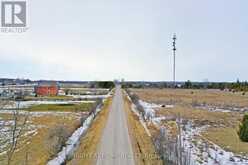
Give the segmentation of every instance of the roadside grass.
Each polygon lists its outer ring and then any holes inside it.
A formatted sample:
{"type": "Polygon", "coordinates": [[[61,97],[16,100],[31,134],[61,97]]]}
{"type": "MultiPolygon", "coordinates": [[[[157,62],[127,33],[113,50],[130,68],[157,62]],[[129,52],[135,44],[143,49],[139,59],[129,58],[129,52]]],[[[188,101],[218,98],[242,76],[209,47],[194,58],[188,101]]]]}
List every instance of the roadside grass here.
{"type": "Polygon", "coordinates": [[[66,163],[66,164],[70,165],[95,164],[97,153],[98,146],[99,146],[103,131],[107,121],[110,107],[112,103],[112,98],[108,98],[110,99],[107,99],[102,108],[102,111],[98,114],[96,118],[93,122],[86,134],[82,139],[81,137],[80,143],[77,149],[73,155],[71,160],[66,163]]]}
{"type": "Polygon", "coordinates": [[[141,124],[138,117],[131,111],[131,103],[127,98],[125,95],[125,101],[124,103],[125,109],[127,116],[129,133],[131,138],[133,148],[134,156],[136,164],[143,165],[157,165],[162,164],[162,162],[156,152],[154,146],[153,146],[151,137],[148,136],[144,128],[141,124]]]}
{"type": "Polygon", "coordinates": [[[210,90],[204,89],[200,90],[194,89],[131,89],[131,91],[137,94],[141,99],[146,101],[149,102],[162,104],[166,103],[191,105],[193,103],[206,104],[216,106],[225,106],[244,107],[248,107],[248,95],[242,95],[242,93],[236,93],[228,92],[217,90],[210,90]]]}
{"type": "MultiPolygon", "coordinates": [[[[12,165],[16,165],[25,164],[27,159],[27,163],[30,164],[42,165],[46,164],[49,159],[51,159],[51,156],[48,151],[49,149],[45,144],[45,140],[48,135],[49,131],[49,128],[55,127],[56,125],[60,124],[65,126],[68,130],[71,135],[79,125],[80,123],[79,117],[74,114],[63,114],[61,115],[52,115],[30,116],[29,119],[29,125],[30,123],[33,125],[37,126],[37,133],[32,136],[25,137],[21,138],[18,144],[17,143],[19,149],[14,153],[13,159],[11,162],[12,165]]],[[[5,157],[3,154],[0,158],[5,159],[5,157]]],[[[4,161],[0,163],[5,164],[6,164],[4,161]]]]}
{"type": "Polygon", "coordinates": [[[242,155],[245,154],[247,155],[248,153],[248,143],[246,142],[242,142],[239,137],[237,133],[237,129],[228,127],[225,128],[210,128],[201,135],[205,137],[205,138],[214,143],[217,144],[223,148],[228,151],[234,152],[234,153],[242,155]]]}
{"type": "Polygon", "coordinates": [[[38,111],[51,111],[68,112],[82,112],[89,111],[92,107],[94,103],[81,103],[77,104],[46,104],[34,105],[28,108],[27,111],[33,111],[31,112],[38,111]]]}

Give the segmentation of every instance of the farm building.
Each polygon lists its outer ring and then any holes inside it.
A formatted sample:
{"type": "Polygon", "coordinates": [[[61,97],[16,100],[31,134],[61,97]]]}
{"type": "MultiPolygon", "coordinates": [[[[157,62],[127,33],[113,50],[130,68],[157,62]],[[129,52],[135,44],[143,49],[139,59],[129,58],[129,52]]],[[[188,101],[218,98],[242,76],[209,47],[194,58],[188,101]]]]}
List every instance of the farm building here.
{"type": "Polygon", "coordinates": [[[42,84],[44,85],[39,84],[39,85],[35,87],[35,94],[38,96],[54,96],[58,95],[59,88],[58,85],[54,84],[42,84]]]}

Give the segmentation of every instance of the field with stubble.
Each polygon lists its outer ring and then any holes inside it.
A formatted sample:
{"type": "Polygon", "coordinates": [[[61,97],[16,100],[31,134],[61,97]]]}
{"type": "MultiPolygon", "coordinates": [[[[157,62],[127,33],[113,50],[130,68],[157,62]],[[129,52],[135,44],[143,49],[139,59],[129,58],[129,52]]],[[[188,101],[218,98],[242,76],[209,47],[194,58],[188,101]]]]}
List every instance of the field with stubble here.
{"type": "Polygon", "coordinates": [[[216,90],[210,90],[204,89],[200,90],[190,89],[129,89],[133,94],[137,95],[140,100],[146,103],[141,105],[148,105],[144,109],[153,110],[154,115],[151,120],[147,122],[148,127],[153,136],[158,137],[162,127],[165,128],[171,139],[179,137],[179,133],[182,137],[184,146],[186,150],[195,156],[195,160],[200,164],[204,162],[212,162],[216,161],[220,163],[230,161],[239,162],[246,161],[248,154],[248,143],[240,140],[238,135],[239,125],[244,115],[248,109],[248,96],[243,93],[238,93],[216,90]]]}
{"type": "Polygon", "coordinates": [[[200,104],[204,104],[218,106],[225,106],[244,107],[248,107],[248,94],[246,95],[242,95],[242,93],[238,92],[235,93],[217,90],[208,90],[184,89],[132,89],[132,91],[139,95],[140,99],[150,102],[159,104],[170,103],[186,105],[196,104],[196,103],[200,104]]]}

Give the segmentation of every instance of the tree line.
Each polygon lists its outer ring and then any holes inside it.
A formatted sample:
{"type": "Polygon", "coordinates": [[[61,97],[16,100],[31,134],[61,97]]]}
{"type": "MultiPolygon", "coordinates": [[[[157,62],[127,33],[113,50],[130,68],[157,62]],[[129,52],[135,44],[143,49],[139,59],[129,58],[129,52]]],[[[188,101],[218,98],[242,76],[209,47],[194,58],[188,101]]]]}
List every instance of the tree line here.
{"type": "Polygon", "coordinates": [[[199,89],[203,88],[212,89],[218,89],[222,90],[226,89],[230,91],[237,92],[247,92],[248,90],[248,83],[247,81],[241,82],[238,79],[237,82],[231,82],[233,83],[227,82],[215,82],[207,83],[209,82],[201,83],[193,83],[189,80],[187,81],[186,81],[182,87],[182,88],[193,89],[199,89]]]}

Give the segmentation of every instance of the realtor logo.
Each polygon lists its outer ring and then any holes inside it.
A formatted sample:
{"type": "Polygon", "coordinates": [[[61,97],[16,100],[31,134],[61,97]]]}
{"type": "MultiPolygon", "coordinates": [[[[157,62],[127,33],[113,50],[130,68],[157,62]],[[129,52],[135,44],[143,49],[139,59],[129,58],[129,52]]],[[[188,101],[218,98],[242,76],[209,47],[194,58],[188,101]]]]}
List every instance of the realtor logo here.
{"type": "Polygon", "coordinates": [[[4,27],[26,27],[26,2],[24,1],[2,1],[1,8],[1,26],[4,27]]]}

